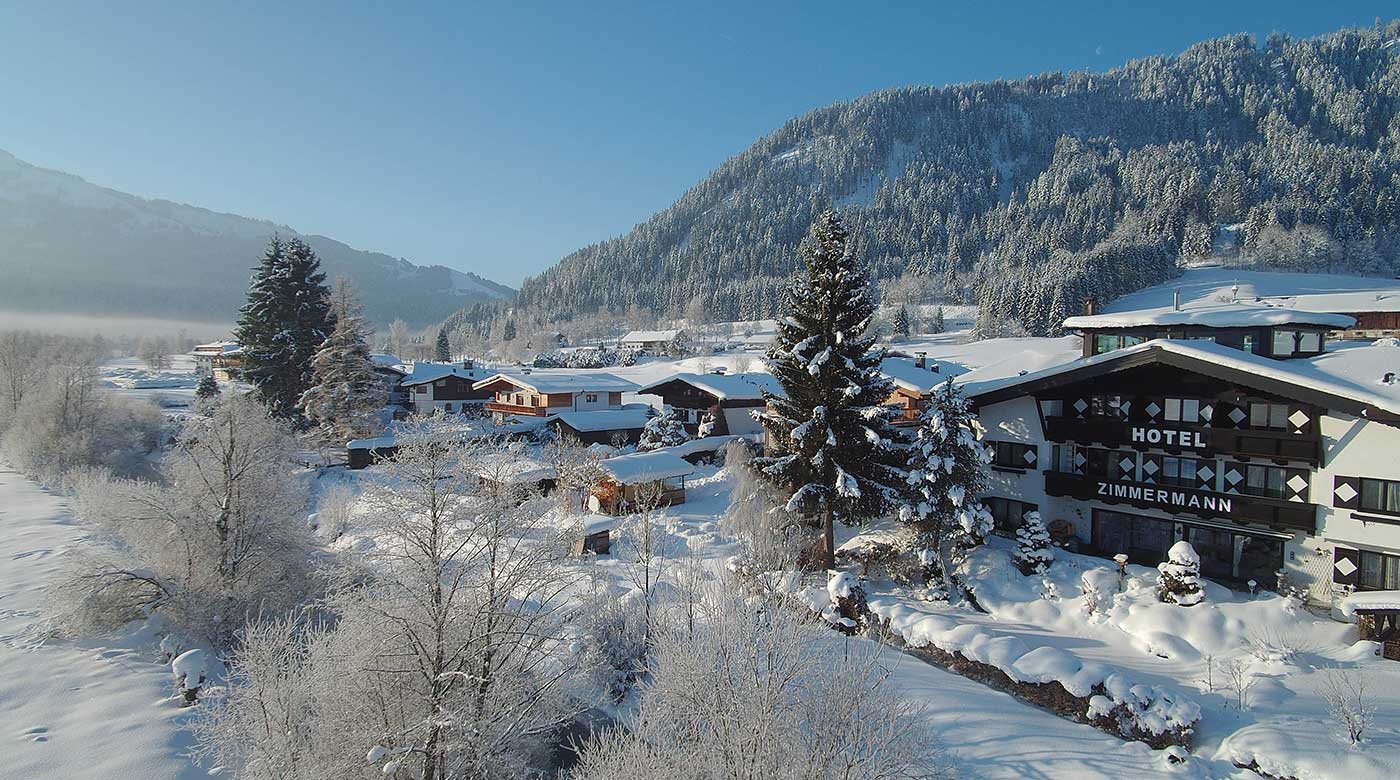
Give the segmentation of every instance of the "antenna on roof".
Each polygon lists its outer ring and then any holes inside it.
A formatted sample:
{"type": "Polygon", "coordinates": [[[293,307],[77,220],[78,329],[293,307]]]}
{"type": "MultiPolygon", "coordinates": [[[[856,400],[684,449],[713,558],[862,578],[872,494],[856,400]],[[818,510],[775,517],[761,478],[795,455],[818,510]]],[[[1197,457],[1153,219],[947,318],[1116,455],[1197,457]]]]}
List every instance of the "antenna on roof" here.
{"type": "Polygon", "coordinates": [[[1239,287],[1237,279],[1232,285],[1231,290],[1232,298],[1232,302],[1236,302],[1238,298],[1239,287]]]}

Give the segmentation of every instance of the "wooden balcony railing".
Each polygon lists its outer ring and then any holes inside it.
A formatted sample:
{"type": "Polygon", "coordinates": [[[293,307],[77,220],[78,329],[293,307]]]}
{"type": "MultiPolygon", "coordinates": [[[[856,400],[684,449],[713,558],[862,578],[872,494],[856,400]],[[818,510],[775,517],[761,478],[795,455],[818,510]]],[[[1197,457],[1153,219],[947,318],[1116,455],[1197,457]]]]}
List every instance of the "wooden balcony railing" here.
{"type": "Polygon", "coordinates": [[[491,413],[496,413],[531,416],[545,416],[547,412],[546,407],[539,407],[505,403],[494,401],[488,401],[485,405],[486,410],[491,413]]]}

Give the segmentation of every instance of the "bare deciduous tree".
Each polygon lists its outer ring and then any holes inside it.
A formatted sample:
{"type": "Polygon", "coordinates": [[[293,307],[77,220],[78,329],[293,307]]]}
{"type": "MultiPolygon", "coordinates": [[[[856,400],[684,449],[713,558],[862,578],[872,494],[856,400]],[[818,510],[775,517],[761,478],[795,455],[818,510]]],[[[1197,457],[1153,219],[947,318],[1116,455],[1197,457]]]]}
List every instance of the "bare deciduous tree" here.
{"type": "Polygon", "coordinates": [[[1368,689],[1368,680],[1363,670],[1356,668],[1333,668],[1322,670],[1324,685],[1322,693],[1331,716],[1346,732],[1351,745],[1358,744],[1371,724],[1376,708],[1374,700],[1368,689]]]}

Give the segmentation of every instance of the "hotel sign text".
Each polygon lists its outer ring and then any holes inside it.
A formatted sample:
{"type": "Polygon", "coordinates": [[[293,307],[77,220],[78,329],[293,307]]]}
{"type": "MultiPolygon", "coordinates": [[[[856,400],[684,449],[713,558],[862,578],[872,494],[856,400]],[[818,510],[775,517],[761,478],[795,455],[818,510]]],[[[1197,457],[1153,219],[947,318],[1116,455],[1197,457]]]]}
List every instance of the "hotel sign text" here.
{"type": "Polygon", "coordinates": [[[1168,509],[1182,509],[1215,512],[1228,515],[1232,510],[1232,499],[1221,495],[1172,487],[1161,487],[1117,482],[1097,481],[1097,495],[1108,499],[1136,501],[1142,503],[1159,505],[1168,509]]]}
{"type": "Polygon", "coordinates": [[[1168,429],[1139,426],[1130,427],[1130,442],[1135,443],[1141,443],[1199,449],[1204,449],[1208,446],[1203,432],[1199,431],[1168,429]]]}

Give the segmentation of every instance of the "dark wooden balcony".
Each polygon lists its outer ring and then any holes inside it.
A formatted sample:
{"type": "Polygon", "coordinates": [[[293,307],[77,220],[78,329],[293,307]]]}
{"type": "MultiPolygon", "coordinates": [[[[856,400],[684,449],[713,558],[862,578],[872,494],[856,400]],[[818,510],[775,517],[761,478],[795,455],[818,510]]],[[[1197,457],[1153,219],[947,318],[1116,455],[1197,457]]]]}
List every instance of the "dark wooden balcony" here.
{"type": "Polygon", "coordinates": [[[485,409],[490,413],[498,413],[512,415],[535,416],[545,416],[547,412],[546,407],[539,407],[505,403],[494,401],[488,401],[485,405],[485,409]]]}

